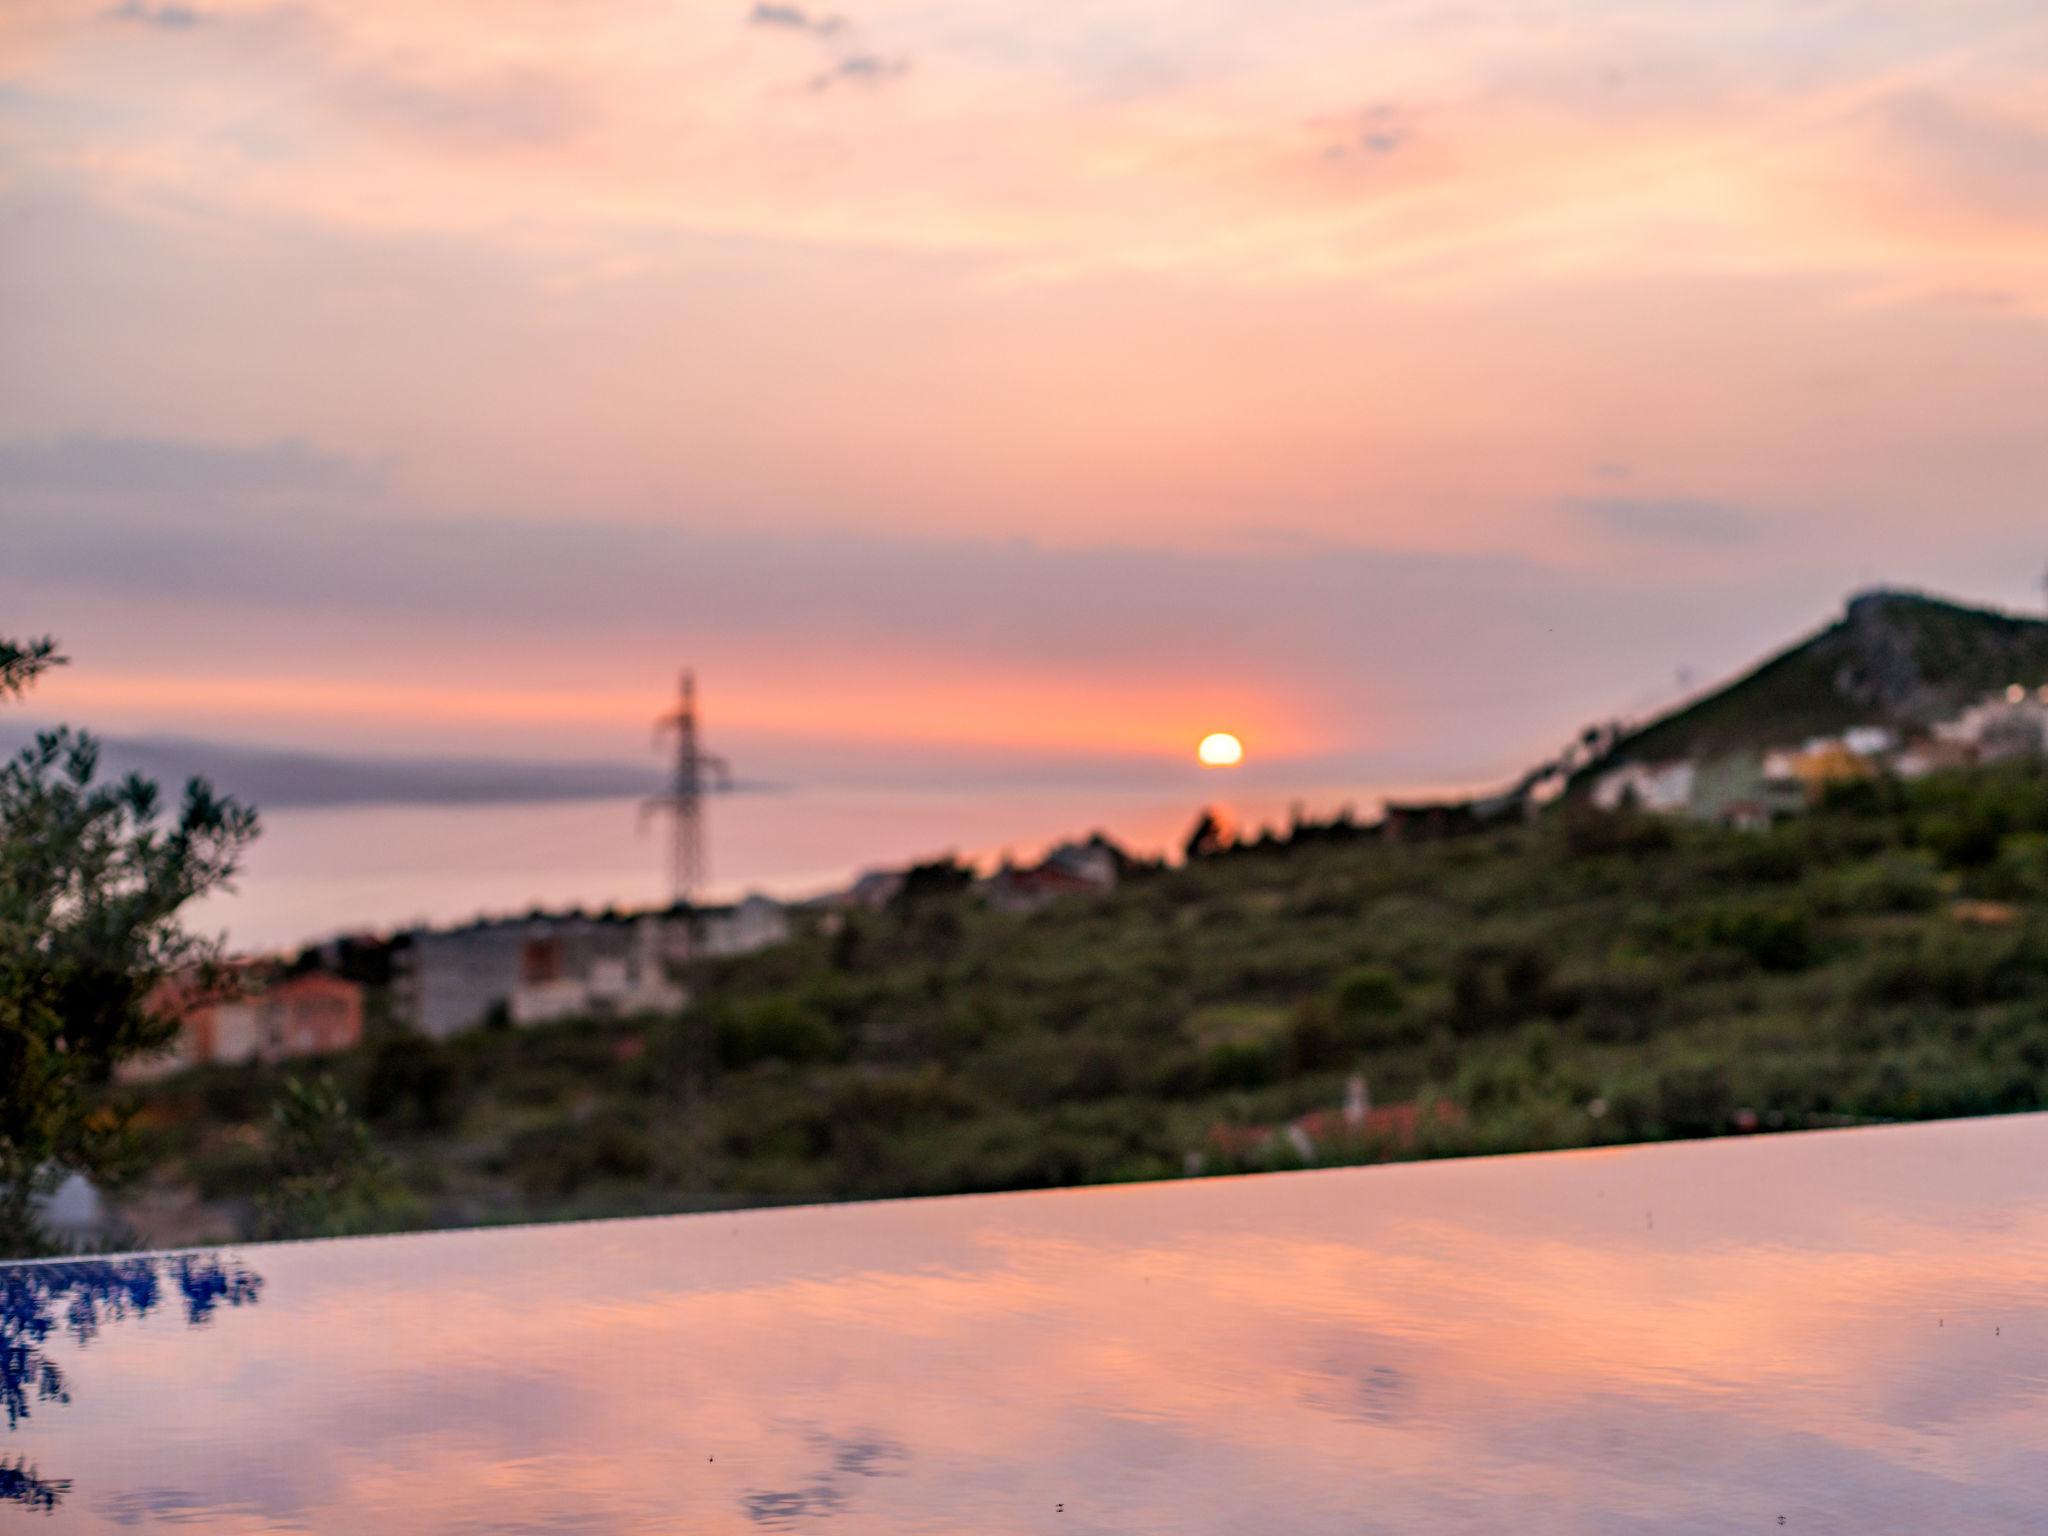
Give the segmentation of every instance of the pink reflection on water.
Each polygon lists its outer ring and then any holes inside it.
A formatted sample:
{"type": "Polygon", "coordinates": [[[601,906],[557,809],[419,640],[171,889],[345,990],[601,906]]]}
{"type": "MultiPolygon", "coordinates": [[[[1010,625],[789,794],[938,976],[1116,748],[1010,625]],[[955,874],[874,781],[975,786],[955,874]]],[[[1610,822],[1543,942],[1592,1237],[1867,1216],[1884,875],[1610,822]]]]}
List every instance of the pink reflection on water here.
{"type": "Polygon", "coordinates": [[[152,1317],[113,1328],[67,1361],[74,1401],[35,1417],[8,1446],[76,1484],[50,1528],[108,1530],[144,1512],[223,1530],[981,1531],[1775,1531],[2033,1531],[2048,1487],[2048,1118],[2028,1117],[1923,1127],[1024,1196],[895,1203],[246,1250],[265,1299],[196,1332],[152,1317]]]}

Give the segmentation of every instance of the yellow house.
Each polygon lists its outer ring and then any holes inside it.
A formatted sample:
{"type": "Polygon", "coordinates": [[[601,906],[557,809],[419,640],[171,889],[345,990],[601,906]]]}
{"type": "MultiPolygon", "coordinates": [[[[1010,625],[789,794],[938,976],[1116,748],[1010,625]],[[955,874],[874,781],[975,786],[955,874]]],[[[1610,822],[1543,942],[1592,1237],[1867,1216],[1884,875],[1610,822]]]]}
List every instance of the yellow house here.
{"type": "Polygon", "coordinates": [[[1868,758],[1858,754],[1841,741],[1830,741],[1817,744],[1792,756],[1788,765],[1792,774],[1804,787],[1809,800],[1818,799],[1830,784],[1874,777],[1876,767],[1868,758]]]}

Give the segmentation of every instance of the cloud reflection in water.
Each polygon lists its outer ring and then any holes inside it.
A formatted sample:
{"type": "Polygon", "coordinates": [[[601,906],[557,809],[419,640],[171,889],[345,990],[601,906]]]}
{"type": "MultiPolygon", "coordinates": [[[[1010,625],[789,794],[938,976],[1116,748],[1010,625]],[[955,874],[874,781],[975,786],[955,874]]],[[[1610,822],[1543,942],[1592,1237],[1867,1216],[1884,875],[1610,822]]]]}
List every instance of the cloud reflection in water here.
{"type": "Polygon", "coordinates": [[[1153,1186],[305,1245],[259,1250],[271,1302],[225,1330],[125,1328],[64,1351],[59,1368],[82,1387],[62,1413],[24,1418],[13,1449],[76,1480],[59,1513],[70,1529],[111,1529],[173,1500],[179,1518],[222,1531],[373,1529],[386,1536],[460,1529],[1080,1532],[1643,1531],[1943,1529],[2027,1532],[2048,1493],[2047,1118],[2019,1118],[1876,1131],[1153,1186]]]}

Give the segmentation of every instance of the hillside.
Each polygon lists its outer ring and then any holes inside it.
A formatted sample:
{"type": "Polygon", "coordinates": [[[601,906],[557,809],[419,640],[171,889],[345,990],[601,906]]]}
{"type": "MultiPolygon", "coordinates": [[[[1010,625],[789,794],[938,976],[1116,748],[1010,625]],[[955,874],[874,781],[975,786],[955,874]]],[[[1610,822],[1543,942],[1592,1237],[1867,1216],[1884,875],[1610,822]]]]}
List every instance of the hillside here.
{"type": "MultiPolygon", "coordinates": [[[[1801,817],[1755,833],[1577,808],[1452,840],[1402,843],[1352,828],[1302,828],[1294,837],[1137,872],[1115,891],[1020,914],[993,910],[966,889],[937,890],[749,956],[699,963],[687,976],[695,1003],[677,1016],[479,1031],[440,1043],[385,1029],[359,1050],[323,1062],[392,1171],[386,1202],[306,1228],[458,1224],[1150,1178],[1317,1162],[1485,1152],[2041,1107],[2048,1102],[2048,775],[2017,765],[1855,786],[1801,817]],[[1371,1108],[1350,1131],[1342,1114],[1354,1072],[1369,1082],[1371,1108]]],[[[232,1235],[292,1164],[289,1145],[275,1146],[283,1073],[304,1065],[202,1068],[146,1087],[136,1129],[155,1178],[140,1205],[187,1214],[164,1225],[129,1207],[153,1244],[232,1235]]]]}
{"type": "Polygon", "coordinates": [[[1854,597],[1842,618],[1725,686],[1617,739],[1604,760],[1665,761],[1787,745],[1861,724],[1885,725],[1910,733],[1953,715],[1970,702],[2017,682],[2033,687],[2048,680],[2048,621],[1971,607],[1908,591],[1877,590],[1854,597]]]}

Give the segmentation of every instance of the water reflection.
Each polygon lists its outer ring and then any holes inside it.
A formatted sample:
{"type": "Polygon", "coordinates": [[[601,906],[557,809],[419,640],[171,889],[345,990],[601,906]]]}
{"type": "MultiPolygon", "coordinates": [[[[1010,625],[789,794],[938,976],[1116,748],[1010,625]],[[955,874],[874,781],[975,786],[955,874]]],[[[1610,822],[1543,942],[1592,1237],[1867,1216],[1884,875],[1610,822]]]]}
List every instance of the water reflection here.
{"type": "Polygon", "coordinates": [[[0,1502],[20,1504],[30,1509],[45,1512],[53,1511],[70,1488],[70,1479],[43,1479],[33,1469],[17,1461],[12,1463],[0,1463],[0,1502]]]}
{"type": "Polygon", "coordinates": [[[904,1476],[911,1455],[904,1446],[881,1436],[863,1433],[840,1437],[813,1431],[804,1436],[823,1464],[816,1476],[803,1487],[771,1492],[748,1492],[740,1502],[747,1519],[769,1530],[789,1529],[805,1519],[841,1514],[848,1508],[848,1480],[904,1476]]]}
{"type": "MultiPolygon", "coordinates": [[[[19,1430],[38,1405],[63,1405],[72,1401],[67,1374],[50,1352],[51,1338],[60,1332],[81,1349],[111,1323],[151,1313],[163,1301],[166,1281],[178,1292],[188,1325],[203,1326],[221,1305],[239,1307],[257,1301],[262,1279],[244,1267],[214,1256],[182,1255],[166,1258],[139,1257],[0,1266],[0,1394],[10,1431],[19,1430]]],[[[19,1458],[0,1465],[0,1500],[47,1512],[55,1510],[71,1487],[70,1478],[44,1479],[34,1466],[19,1458]]]]}
{"type": "MultiPolygon", "coordinates": [[[[1473,1531],[1556,1533],[1920,1530],[2036,1532],[2048,1482],[2048,1119],[2029,1118],[1774,1140],[1022,1196],[878,1205],[269,1248],[258,1261],[283,1296],[224,1329],[109,1328],[86,1353],[63,1327],[71,1292],[47,1298],[42,1332],[14,1330],[60,1374],[70,1407],[21,1419],[13,1469],[33,1481],[37,1463],[78,1480],[69,1499],[19,1495],[67,1530],[179,1521],[211,1531],[707,1531],[1063,1533],[1473,1531]]],[[[141,1293],[104,1283],[100,1311],[135,1307],[141,1293]]],[[[38,1366],[20,1376],[23,1406],[37,1407],[38,1366]]]]}

